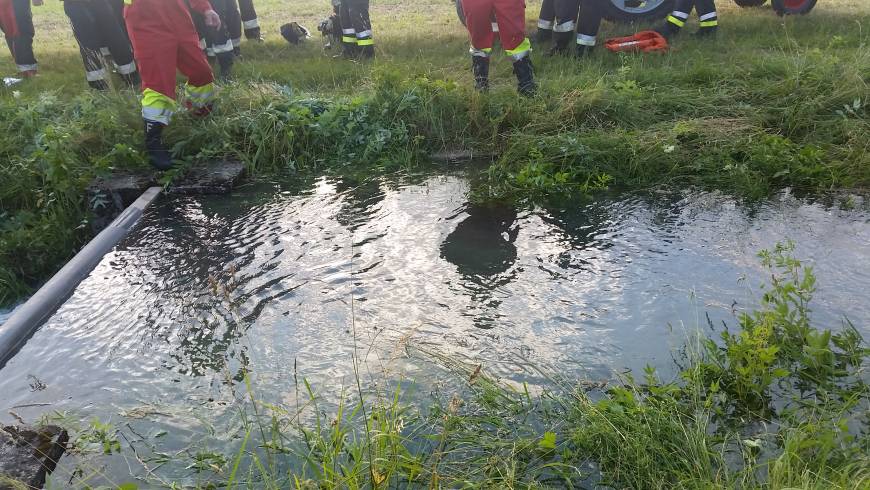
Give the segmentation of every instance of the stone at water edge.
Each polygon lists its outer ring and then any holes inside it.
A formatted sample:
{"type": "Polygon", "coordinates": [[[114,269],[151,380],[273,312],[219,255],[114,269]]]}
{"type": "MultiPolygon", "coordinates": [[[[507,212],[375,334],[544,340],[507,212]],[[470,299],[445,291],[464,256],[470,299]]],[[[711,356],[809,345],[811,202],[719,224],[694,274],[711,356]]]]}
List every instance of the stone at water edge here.
{"type": "Polygon", "coordinates": [[[0,428],[0,490],[12,490],[16,488],[10,481],[19,482],[29,488],[42,488],[45,483],[47,475],[55,469],[57,462],[65,451],[69,436],[65,430],[56,426],[48,426],[36,428],[17,426],[7,426],[0,428]]]}
{"type": "Polygon", "coordinates": [[[470,150],[464,150],[459,149],[455,150],[448,150],[431,154],[429,158],[434,162],[440,163],[453,164],[465,163],[474,160],[479,160],[492,159],[493,157],[492,153],[477,152],[470,150]]]}
{"type": "Polygon", "coordinates": [[[203,165],[195,165],[188,170],[183,177],[177,180],[169,187],[168,192],[174,194],[228,194],[244,175],[245,165],[241,162],[233,160],[213,161],[203,165]]]}
{"type": "MultiPolygon", "coordinates": [[[[127,207],[131,204],[149,187],[158,186],[159,174],[151,171],[140,173],[118,172],[107,177],[95,179],[89,187],[88,196],[92,211],[92,228],[96,233],[104,228],[127,207]]],[[[184,176],[178,178],[167,191],[173,194],[228,194],[240,181],[244,175],[245,167],[243,163],[232,160],[220,160],[194,166],[187,170],[184,176]]]]}

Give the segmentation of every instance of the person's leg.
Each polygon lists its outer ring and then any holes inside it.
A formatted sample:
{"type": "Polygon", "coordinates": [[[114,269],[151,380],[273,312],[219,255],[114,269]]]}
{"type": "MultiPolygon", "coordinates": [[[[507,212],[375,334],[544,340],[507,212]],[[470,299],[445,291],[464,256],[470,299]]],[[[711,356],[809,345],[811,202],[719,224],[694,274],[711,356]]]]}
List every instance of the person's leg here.
{"type": "Polygon", "coordinates": [[[597,40],[597,36],[605,10],[605,0],[581,0],[576,40],[577,48],[577,57],[582,57],[588,54],[595,47],[597,40]]]}
{"type": "Polygon", "coordinates": [[[579,0],[555,0],[556,19],[553,29],[553,36],[554,44],[550,54],[567,54],[575,36],[576,23],[579,7],[579,0]]]}
{"type": "Polygon", "coordinates": [[[369,12],[369,0],[346,0],[349,5],[349,12],[351,20],[355,33],[358,54],[363,58],[373,58],[375,53],[374,50],[374,43],[372,29],[369,12]]]}
{"type": "Polygon", "coordinates": [[[535,38],[536,42],[548,42],[552,39],[554,23],[556,18],[554,3],[555,5],[555,0],[543,0],[542,2],[537,25],[537,30],[535,38]]]}
{"type": "Polygon", "coordinates": [[[240,48],[242,35],[242,22],[237,1],[235,0],[228,0],[227,2],[226,25],[228,33],[233,45],[233,51],[236,56],[241,56],[240,48]]]}
{"type": "Polygon", "coordinates": [[[354,58],[357,54],[357,41],[355,27],[354,29],[349,6],[349,0],[342,0],[339,9],[339,16],[342,32],[342,54],[347,58],[354,58]]]}
{"type": "Polygon", "coordinates": [[[536,89],[530,56],[531,44],[525,33],[525,4],[523,0],[494,0],[495,15],[498,20],[500,40],[506,53],[513,60],[513,70],[518,80],[518,90],[521,95],[530,96],[535,95],[536,89]]]}
{"type": "MultiPolygon", "coordinates": [[[[176,80],[177,46],[176,35],[168,26],[162,30],[155,29],[155,23],[141,20],[152,13],[136,9],[134,4],[127,12],[126,23],[142,82],[142,114],[145,130],[145,145],[151,165],[160,170],[166,170],[172,167],[171,155],[162,143],[162,131],[169,122],[176,109],[176,80]],[[147,30],[141,28],[143,24],[148,26],[147,30]]],[[[197,51],[204,56],[197,44],[197,51]]],[[[196,35],[192,34],[195,43],[196,35]]]]}
{"type": "Polygon", "coordinates": [[[38,66],[33,50],[33,40],[35,33],[32,17],[30,0],[12,0],[14,11],[17,31],[17,35],[13,37],[12,44],[12,50],[19,73],[25,76],[32,76],[36,74],[38,66]]]}
{"type": "Polygon", "coordinates": [[[217,59],[221,72],[221,78],[226,79],[230,77],[234,60],[233,45],[226,23],[229,6],[235,0],[210,0],[212,7],[218,14],[221,19],[221,24],[218,28],[210,27],[206,27],[206,37],[210,54],[213,53],[217,59]]]}
{"type": "Polygon", "coordinates": [[[718,18],[715,5],[714,0],[696,0],[696,11],[698,15],[700,27],[699,28],[698,34],[703,36],[713,34],[718,30],[718,18]]]}
{"type": "Polygon", "coordinates": [[[671,13],[667,18],[663,26],[656,30],[665,37],[668,38],[678,33],[684,26],[695,4],[695,0],[676,0],[673,11],[671,13]]]}
{"type": "Polygon", "coordinates": [[[471,44],[472,68],[476,88],[481,91],[487,90],[489,86],[489,70],[490,58],[495,35],[492,29],[491,18],[493,11],[493,0],[461,0],[466,19],[466,24],[470,37],[471,44]]]}
{"type": "Polygon", "coordinates": [[[252,0],[239,0],[238,4],[245,36],[247,39],[261,41],[261,32],[256,11],[252,0]]]}
{"type": "Polygon", "coordinates": [[[134,59],[131,45],[126,31],[118,21],[116,14],[109,0],[88,0],[97,26],[101,35],[101,46],[107,46],[118,73],[127,86],[134,87],[139,85],[140,80],[134,59]]]}
{"type": "Polygon", "coordinates": [[[188,78],[185,88],[188,106],[197,115],[205,115],[210,113],[215,96],[214,75],[206,58],[198,47],[195,36],[191,32],[191,36],[179,36],[177,50],[177,66],[179,71],[188,78]]]}
{"type": "Polygon", "coordinates": [[[107,74],[100,54],[101,40],[100,30],[92,10],[92,5],[91,1],[73,0],[66,0],[63,5],[65,13],[70,21],[74,36],[79,46],[85,70],[87,83],[92,88],[98,90],[107,90],[109,87],[106,81],[107,74]]]}

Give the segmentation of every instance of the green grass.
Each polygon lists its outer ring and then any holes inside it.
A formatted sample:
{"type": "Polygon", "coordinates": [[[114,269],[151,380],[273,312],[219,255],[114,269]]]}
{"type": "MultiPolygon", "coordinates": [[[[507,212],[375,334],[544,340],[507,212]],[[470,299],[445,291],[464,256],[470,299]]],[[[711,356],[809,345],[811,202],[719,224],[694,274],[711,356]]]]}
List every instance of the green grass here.
{"type": "MultiPolygon", "coordinates": [[[[475,200],[524,200],[590,192],[603,187],[630,189],[660,185],[700,185],[755,199],[785,186],[812,193],[832,189],[865,189],[870,181],[868,114],[870,67],[870,6],[861,0],[825,0],[808,16],[779,19],[768,9],[742,9],[720,0],[722,31],[716,43],[683,36],[667,55],[616,55],[601,49],[587,60],[547,59],[540,48],[534,55],[541,95],[533,100],[517,99],[508,60],[497,57],[493,67],[494,89],[485,96],[472,92],[466,38],[449,1],[375,1],[372,12],[379,54],[374,63],[353,63],[332,58],[316,36],[302,47],[290,47],[277,34],[278,25],[294,19],[313,29],[329,10],[325,2],[306,0],[289,6],[276,0],[258,2],[267,43],[242,45],[245,59],[236,65],[236,82],[224,88],[219,109],[208,122],[177,116],[168,135],[178,158],[186,162],[226,155],[242,158],[256,172],[286,171],[371,173],[399,165],[412,165],[430,151],[469,147],[499,155],[473,192],[475,200]]],[[[0,103],[0,305],[10,305],[48,277],[91,236],[86,185],[95,176],[121,169],[146,169],[135,95],[123,90],[103,95],[88,93],[69,25],[58,2],[35,9],[40,77],[2,92],[0,103]]],[[[601,38],[647,27],[604,24],[601,38]]],[[[539,6],[536,1],[527,9],[530,31],[539,6]]]]}
{"type": "Polygon", "coordinates": [[[793,246],[785,244],[759,254],[770,279],[757,310],[744,313],[716,341],[702,336],[690,338],[679,357],[681,366],[673,380],[661,379],[651,367],[639,378],[629,373],[601,384],[566,380],[544,365],[535,367],[549,382],[544,392],[506,383],[490,376],[486,365],[469,365],[436,351],[421,350],[408,340],[403,348],[426,373],[428,395],[415,394],[413,381],[388,375],[368,383],[360,380],[370,376],[355,356],[371,347],[359,344],[354,352],[356,383],[326,396],[304,379],[296,378],[295,395],[277,403],[262,400],[270,387],[258,385],[250,370],[231,387],[238,419],[227,434],[235,451],[193,443],[182,450],[163,448],[160,436],[144,437],[130,427],[116,427],[94,420],[82,427],[70,426],[78,466],[68,475],[55,476],[63,485],[83,488],[113,480],[99,470],[106,457],[127,458],[131,474],[125,488],[183,485],[162,475],[162,466],[168,462],[187,469],[184,482],[194,488],[265,489],[461,488],[866,489],[870,483],[870,392],[867,373],[870,350],[850,324],[833,331],[816,327],[810,312],[815,285],[814,272],[792,256],[793,246]]]}

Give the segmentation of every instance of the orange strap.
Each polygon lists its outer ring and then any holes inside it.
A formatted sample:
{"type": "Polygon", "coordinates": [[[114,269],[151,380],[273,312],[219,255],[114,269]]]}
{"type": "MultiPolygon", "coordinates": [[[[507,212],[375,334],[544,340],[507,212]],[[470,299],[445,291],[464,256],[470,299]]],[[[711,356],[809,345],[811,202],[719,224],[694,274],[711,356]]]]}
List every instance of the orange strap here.
{"type": "Polygon", "coordinates": [[[631,36],[606,40],[605,46],[609,51],[616,52],[636,51],[645,52],[664,52],[668,50],[668,45],[667,41],[662,35],[655,31],[642,31],[631,36]]]}

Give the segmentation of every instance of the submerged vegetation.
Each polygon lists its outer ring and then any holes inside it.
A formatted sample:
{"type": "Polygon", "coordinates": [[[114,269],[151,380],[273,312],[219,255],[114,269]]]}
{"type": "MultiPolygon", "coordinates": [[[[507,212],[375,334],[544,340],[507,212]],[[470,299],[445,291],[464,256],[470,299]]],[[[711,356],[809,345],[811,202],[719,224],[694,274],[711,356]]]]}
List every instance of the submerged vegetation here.
{"type": "MultiPolygon", "coordinates": [[[[225,85],[215,117],[200,122],[180,114],[169,134],[177,158],[185,163],[226,156],[242,159],[257,174],[292,171],[373,173],[389,167],[407,167],[442,149],[470,148],[498,156],[473,192],[478,200],[512,200],[591,192],[604,187],[631,189],[659,185],[701,185],[756,199],[784,186],[806,191],[867,187],[870,177],[870,128],[868,124],[870,58],[867,24],[870,14],[864,1],[830,0],[806,17],[781,19],[723,5],[723,31],[715,43],[683,38],[667,56],[616,55],[601,51],[585,62],[535,57],[542,93],[533,100],[517,99],[504,64],[495,63],[496,86],[489,95],[474,94],[464,50],[465,36],[448,2],[415,2],[390,6],[390,24],[379,26],[381,57],[373,64],[344,63],[325,57],[314,39],[303,49],[277,45],[244,46],[245,60],[237,65],[237,82],[225,85]],[[431,13],[422,19],[419,8],[431,13]]],[[[5,90],[0,108],[0,305],[9,305],[47,277],[92,234],[88,216],[99,201],[90,202],[84,190],[94,176],[131,169],[146,170],[135,96],[123,91],[106,95],[86,93],[76,52],[38,44],[38,53],[49,70],[37,81],[5,90]]],[[[313,0],[294,5],[302,19],[314,23],[325,7],[313,0]]],[[[275,2],[265,2],[266,18],[277,25],[283,8],[275,2]]],[[[61,37],[69,35],[62,20],[37,25],[61,37]]],[[[625,31],[626,26],[605,26],[602,36],[625,31]]],[[[63,15],[57,6],[48,8],[47,19],[63,15]]]]}
{"type": "Polygon", "coordinates": [[[370,389],[358,369],[356,384],[332,400],[303,379],[297,379],[296,404],[267,402],[259,399],[255,371],[232,383],[239,423],[233,424],[237,452],[227,454],[197,445],[173,453],[161,448],[160,433],[150,437],[95,421],[78,432],[74,446],[82,461],[69,482],[80,487],[105,481],[92,455],[126,455],[140,483],[127,482],[122,488],[155,485],[186,485],[201,488],[680,488],[863,489],[870,485],[870,395],[867,372],[870,349],[849,322],[834,330],[816,327],[809,310],[815,286],[813,270],[794,258],[789,243],[759,255],[770,276],[757,310],[738,313],[736,324],[720,329],[720,338],[692,337],[678,357],[681,365],[673,379],[662,379],[651,366],[639,379],[629,373],[605,382],[575,382],[551,373],[551,386],[541,393],[489,377],[486,365],[467,365],[433,352],[416,352],[415,358],[451,375],[453,382],[436,397],[412,400],[413,383],[389,379],[370,389]],[[185,469],[184,476],[162,477],[161,468],[170,461],[185,469]]]}

